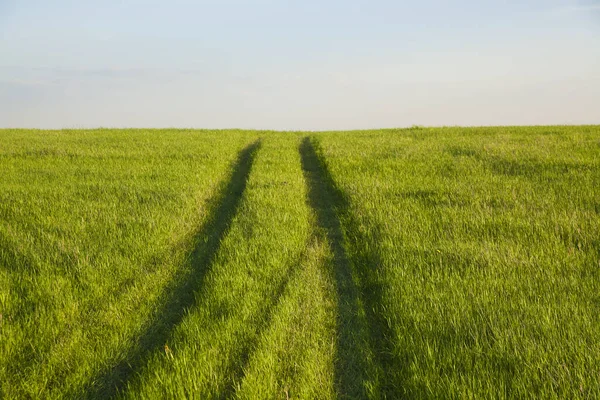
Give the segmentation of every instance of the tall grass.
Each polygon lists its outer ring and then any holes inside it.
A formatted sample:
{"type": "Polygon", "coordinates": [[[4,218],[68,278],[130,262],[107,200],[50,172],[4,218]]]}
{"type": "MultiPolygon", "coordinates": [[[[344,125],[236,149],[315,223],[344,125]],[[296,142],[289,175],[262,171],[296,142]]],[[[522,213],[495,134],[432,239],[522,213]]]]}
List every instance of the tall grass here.
{"type": "Polygon", "coordinates": [[[133,130],[59,131],[0,130],[0,398],[375,398],[600,398],[600,126],[581,127],[426,128],[374,131],[306,133],[223,131],[133,130]]]}
{"type": "Polygon", "coordinates": [[[0,313],[0,398],[80,396],[99,371],[113,367],[135,344],[136,338],[160,308],[160,299],[165,289],[184,264],[197,228],[206,217],[210,200],[226,180],[237,153],[250,141],[253,134],[211,132],[155,131],[98,131],[82,132],[48,132],[2,131],[0,145],[0,313]]]}
{"type": "Polygon", "coordinates": [[[309,211],[303,195],[305,188],[295,138],[272,135],[262,141],[236,212],[202,284],[196,291],[194,304],[163,347],[152,354],[136,380],[128,384],[125,398],[159,398],[182,397],[219,398],[225,395],[246,398],[282,397],[304,393],[305,397],[318,397],[331,391],[330,380],[322,377],[331,376],[330,347],[331,327],[325,319],[327,312],[332,313],[332,307],[327,308],[327,282],[313,262],[318,253],[311,241],[309,211]]]}
{"type": "Polygon", "coordinates": [[[341,195],[337,206],[347,240],[348,250],[357,274],[364,277],[363,297],[373,311],[369,322],[383,335],[373,343],[386,374],[380,389],[390,397],[449,397],[522,398],[541,397],[592,398],[600,396],[600,296],[600,222],[598,205],[600,198],[600,130],[596,127],[544,127],[534,128],[428,129],[317,135],[312,142],[341,195]]]}

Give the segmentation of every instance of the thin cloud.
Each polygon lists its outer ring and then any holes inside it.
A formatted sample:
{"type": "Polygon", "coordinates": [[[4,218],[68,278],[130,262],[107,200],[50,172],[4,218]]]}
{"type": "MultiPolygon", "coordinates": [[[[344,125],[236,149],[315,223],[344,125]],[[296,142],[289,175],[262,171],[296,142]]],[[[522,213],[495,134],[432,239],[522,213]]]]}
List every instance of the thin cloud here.
{"type": "Polygon", "coordinates": [[[556,15],[571,14],[575,13],[596,12],[600,12],[600,2],[595,4],[584,4],[561,7],[558,7],[550,10],[550,14],[556,15]]]}
{"type": "Polygon", "coordinates": [[[595,11],[600,10],[600,4],[591,4],[589,5],[583,5],[573,6],[569,8],[573,11],[581,12],[579,11],[595,11]]]}

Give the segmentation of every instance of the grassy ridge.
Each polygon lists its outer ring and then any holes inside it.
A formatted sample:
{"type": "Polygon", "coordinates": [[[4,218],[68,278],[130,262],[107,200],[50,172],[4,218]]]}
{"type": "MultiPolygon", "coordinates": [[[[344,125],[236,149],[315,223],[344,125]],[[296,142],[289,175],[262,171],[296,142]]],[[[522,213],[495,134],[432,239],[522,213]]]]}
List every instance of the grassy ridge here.
{"type": "Polygon", "coordinates": [[[179,397],[222,398],[596,398],[600,391],[600,126],[516,128],[456,128],[314,133],[154,131],[69,131],[53,132],[0,131],[0,306],[0,398],[146,398],[179,397]]]}

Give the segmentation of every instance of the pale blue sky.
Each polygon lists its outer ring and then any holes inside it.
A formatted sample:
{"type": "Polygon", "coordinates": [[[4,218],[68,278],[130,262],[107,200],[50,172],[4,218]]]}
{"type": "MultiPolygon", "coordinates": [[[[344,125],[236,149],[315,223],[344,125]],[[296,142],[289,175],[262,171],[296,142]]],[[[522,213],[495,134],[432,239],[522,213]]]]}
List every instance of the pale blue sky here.
{"type": "Polygon", "coordinates": [[[317,130],[432,125],[483,125],[600,123],[600,0],[482,0],[478,1],[328,0],[279,1],[271,0],[102,0],[0,0],[0,127],[163,127],[301,129],[317,130]]]}

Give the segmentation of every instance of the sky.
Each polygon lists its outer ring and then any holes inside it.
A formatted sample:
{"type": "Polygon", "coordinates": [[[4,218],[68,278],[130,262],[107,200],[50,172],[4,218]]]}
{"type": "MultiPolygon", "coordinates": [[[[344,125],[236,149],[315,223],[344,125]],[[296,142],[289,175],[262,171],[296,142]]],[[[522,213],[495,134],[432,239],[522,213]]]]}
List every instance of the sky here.
{"type": "Polygon", "coordinates": [[[171,127],[192,128],[236,128],[293,130],[333,130],[415,126],[600,124],[600,0],[419,0],[102,0],[0,0],[0,127],[15,128],[171,127]]]}

